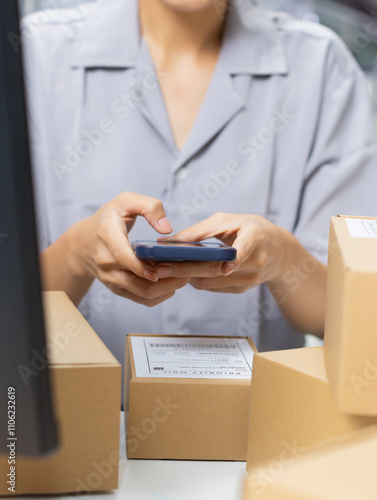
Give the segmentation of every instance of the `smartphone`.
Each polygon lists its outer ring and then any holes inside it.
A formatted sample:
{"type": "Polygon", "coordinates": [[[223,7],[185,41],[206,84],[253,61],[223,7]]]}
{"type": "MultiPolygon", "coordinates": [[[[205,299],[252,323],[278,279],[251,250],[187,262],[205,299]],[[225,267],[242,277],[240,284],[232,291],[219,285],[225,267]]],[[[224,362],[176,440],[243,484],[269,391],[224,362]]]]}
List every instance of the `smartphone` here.
{"type": "Polygon", "coordinates": [[[166,241],[133,241],[131,245],[137,258],[145,260],[168,261],[215,261],[222,262],[235,261],[237,254],[237,249],[218,243],[190,242],[166,241]]]}

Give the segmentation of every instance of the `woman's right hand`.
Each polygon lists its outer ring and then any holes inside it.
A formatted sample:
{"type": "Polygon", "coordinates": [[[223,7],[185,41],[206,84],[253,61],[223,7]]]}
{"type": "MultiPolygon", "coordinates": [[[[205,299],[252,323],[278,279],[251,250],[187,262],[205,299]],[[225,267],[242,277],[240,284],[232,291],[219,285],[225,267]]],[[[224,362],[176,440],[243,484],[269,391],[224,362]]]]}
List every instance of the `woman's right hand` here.
{"type": "Polygon", "coordinates": [[[129,243],[128,234],[139,215],[143,216],[158,233],[165,235],[172,232],[172,228],[166,217],[162,204],[159,200],[129,192],[124,192],[102,207],[92,216],[77,223],[70,230],[70,246],[73,250],[73,266],[76,275],[91,280],[96,278],[106,285],[112,292],[123,297],[148,306],[154,306],[166,300],[174,295],[176,289],[182,288],[189,282],[189,278],[169,278],[159,280],[158,274],[153,263],[137,259],[129,243]]]}

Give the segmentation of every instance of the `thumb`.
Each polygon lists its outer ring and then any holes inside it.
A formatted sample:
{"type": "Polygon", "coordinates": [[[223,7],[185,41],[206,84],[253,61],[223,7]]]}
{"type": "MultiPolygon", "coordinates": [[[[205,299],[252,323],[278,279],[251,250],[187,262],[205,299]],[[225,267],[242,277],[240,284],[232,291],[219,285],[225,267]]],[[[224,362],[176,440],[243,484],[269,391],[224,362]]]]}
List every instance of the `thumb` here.
{"type": "Polygon", "coordinates": [[[127,192],[121,195],[122,199],[120,215],[127,219],[131,219],[130,222],[139,215],[143,216],[155,230],[162,234],[170,234],[173,230],[167,218],[161,201],[155,198],[145,196],[133,193],[127,192]]]}

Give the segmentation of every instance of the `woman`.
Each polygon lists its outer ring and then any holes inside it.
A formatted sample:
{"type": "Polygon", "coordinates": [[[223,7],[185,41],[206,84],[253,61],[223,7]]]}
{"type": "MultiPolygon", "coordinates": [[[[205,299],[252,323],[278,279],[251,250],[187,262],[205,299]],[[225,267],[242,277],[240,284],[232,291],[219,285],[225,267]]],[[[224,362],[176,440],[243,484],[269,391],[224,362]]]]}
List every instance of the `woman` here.
{"type": "Polygon", "coordinates": [[[340,40],[326,28],[265,12],[246,0],[230,3],[218,0],[100,0],[73,10],[52,11],[27,19],[30,36],[25,44],[29,83],[35,171],[39,206],[43,272],[46,289],[64,289],[77,304],[84,297],[80,308],[117,357],[122,360],[125,332],[253,336],[261,350],[303,346],[303,331],[323,336],[326,270],[326,242],[330,216],[337,213],[374,214],[373,190],[376,184],[375,152],[366,86],[360,70],[340,40]],[[150,239],[180,231],[179,238],[190,240],[217,237],[238,249],[238,260],[233,264],[152,264],[135,259],[127,236],[137,216],[142,214],[132,231],[132,239],[150,239]]]}

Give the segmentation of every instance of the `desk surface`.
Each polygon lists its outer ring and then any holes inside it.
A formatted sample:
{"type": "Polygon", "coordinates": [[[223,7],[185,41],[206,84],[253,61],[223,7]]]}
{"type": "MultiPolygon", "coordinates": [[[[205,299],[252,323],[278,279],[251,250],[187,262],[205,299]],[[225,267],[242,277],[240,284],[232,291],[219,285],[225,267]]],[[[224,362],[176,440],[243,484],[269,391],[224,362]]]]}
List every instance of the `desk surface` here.
{"type": "Polygon", "coordinates": [[[32,500],[70,500],[78,498],[98,500],[227,500],[242,500],[242,485],[246,472],[246,462],[167,461],[161,460],[127,460],[125,450],[125,436],[123,415],[121,415],[121,429],[120,452],[121,456],[119,474],[119,489],[113,492],[90,495],[72,495],[46,496],[41,497],[33,496],[32,500]]]}

